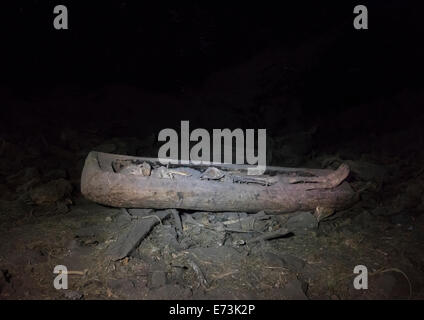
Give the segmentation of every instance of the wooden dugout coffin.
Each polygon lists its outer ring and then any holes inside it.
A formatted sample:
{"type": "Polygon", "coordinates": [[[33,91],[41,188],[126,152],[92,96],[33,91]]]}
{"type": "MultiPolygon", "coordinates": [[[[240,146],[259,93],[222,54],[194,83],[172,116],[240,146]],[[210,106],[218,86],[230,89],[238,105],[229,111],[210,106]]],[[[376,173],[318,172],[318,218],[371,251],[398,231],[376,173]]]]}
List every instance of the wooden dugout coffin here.
{"type": "Polygon", "coordinates": [[[111,154],[93,151],[87,155],[81,178],[81,192],[88,199],[101,204],[115,207],[134,208],[147,208],[164,209],[171,208],[204,211],[230,211],[257,212],[262,210],[268,213],[281,213],[314,210],[318,207],[328,208],[338,210],[352,205],[356,199],[356,194],[345,180],[349,173],[348,165],[341,165],[337,170],[294,168],[268,167],[265,173],[260,176],[247,176],[247,168],[250,166],[229,164],[193,165],[174,165],[167,167],[162,166],[157,159],[111,154]],[[129,174],[124,171],[116,171],[116,162],[148,167],[152,170],[144,174],[129,174]],[[202,177],[206,170],[212,167],[222,174],[223,178],[217,179],[210,179],[202,177]],[[154,173],[159,170],[168,170],[169,175],[165,178],[154,173]]]}

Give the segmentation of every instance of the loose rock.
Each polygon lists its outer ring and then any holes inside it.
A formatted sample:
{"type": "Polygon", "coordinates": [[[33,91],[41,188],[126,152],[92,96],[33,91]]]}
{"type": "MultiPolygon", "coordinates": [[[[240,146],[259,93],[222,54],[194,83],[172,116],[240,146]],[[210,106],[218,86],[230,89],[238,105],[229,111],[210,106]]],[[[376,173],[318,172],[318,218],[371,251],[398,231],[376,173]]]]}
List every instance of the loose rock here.
{"type": "Polygon", "coordinates": [[[299,234],[314,230],[318,227],[318,222],[317,220],[311,213],[307,212],[300,212],[289,218],[287,222],[285,227],[296,234],[299,234]]]}

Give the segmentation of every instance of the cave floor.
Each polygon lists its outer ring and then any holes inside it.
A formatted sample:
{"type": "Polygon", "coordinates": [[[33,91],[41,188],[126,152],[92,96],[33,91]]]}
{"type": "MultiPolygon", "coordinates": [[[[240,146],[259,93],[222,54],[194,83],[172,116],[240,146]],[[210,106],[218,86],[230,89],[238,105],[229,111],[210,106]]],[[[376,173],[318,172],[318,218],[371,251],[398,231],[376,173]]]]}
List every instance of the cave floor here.
{"type": "MultiPolygon", "coordinates": [[[[127,216],[118,209],[101,206],[78,197],[68,213],[38,216],[27,216],[2,227],[0,238],[0,265],[4,278],[0,295],[2,299],[239,299],[394,299],[423,298],[422,276],[423,258],[423,234],[424,220],[422,216],[408,223],[392,223],[371,214],[360,203],[348,210],[337,213],[332,219],[321,221],[318,228],[292,236],[249,245],[237,245],[237,239],[233,238],[223,244],[218,235],[184,225],[184,231],[177,241],[174,221],[170,218],[157,225],[130,257],[114,262],[107,258],[107,248],[130,222],[127,216]],[[68,276],[68,290],[56,290],[52,284],[57,275],[52,272],[56,265],[64,265],[71,271],[78,271],[68,276]],[[368,290],[354,290],[353,281],[356,276],[353,272],[356,265],[365,265],[368,270],[368,290]],[[200,276],[192,266],[193,262],[200,270],[200,276]]],[[[194,219],[200,221],[212,216],[219,217],[219,213],[194,213],[194,219]]],[[[288,214],[283,217],[271,218],[280,221],[296,214],[288,214]]]]}

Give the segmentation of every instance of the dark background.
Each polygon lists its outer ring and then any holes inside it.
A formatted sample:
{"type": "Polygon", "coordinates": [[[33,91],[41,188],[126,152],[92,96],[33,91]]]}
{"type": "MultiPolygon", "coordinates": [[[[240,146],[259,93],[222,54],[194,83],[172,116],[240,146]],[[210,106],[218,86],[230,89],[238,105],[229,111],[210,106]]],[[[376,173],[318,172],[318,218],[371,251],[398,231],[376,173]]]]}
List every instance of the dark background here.
{"type": "Polygon", "coordinates": [[[65,127],[79,130],[89,126],[104,129],[112,135],[136,135],[155,134],[164,127],[179,127],[180,120],[191,120],[192,127],[223,128],[266,128],[270,134],[307,130],[317,125],[321,141],[336,137],[343,139],[401,129],[422,122],[421,111],[423,36],[421,10],[413,3],[402,1],[386,1],[329,3],[320,1],[230,2],[182,2],[178,5],[154,1],[79,2],[75,1],[18,1],[12,5],[1,5],[1,132],[24,132],[45,131],[47,136],[52,138],[65,127]],[[353,25],[353,7],[358,4],[367,4],[369,12],[369,30],[354,30],[353,25]],[[69,14],[69,30],[54,30],[53,25],[53,7],[58,4],[67,5],[69,14]]]}

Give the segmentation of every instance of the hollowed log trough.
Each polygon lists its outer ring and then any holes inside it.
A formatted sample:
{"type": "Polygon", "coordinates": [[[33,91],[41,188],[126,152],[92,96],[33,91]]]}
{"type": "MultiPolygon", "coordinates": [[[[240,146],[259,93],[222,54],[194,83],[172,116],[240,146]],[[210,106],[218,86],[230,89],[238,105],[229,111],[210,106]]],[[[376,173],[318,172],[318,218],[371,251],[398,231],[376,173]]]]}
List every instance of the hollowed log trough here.
{"type": "Polygon", "coordinates": [[[201,172],[211,166],[230,174],[238,173],[238,177],[246,177],[246,181],[238,179],[233,182],[202,179],[189,176],[178,176],[178,178],[166,179],[153,176],[149,176],[119,173],[114,170],[113,163],[118,160],[131,161],[138,163],[148,163],[154,167],[160,166],[158,160],[153,158],[135,157],[124,155],[118,155],[92,151],[87,156],[81,178],[81,192],[88,199],[104,205],[127,208],[182,209],[202,211],[238,211],[255,213],[263,210],[267,213],[286,213],[290,212],[314,210],[318,207],[322,207],[337,210],[351,206],[357,199],[357,195],[345,180],[349,173],[349,168],[344,164],[336,170],[274,167],[268,167],[261,179],[270,179],[268,184],[251,183],[255,176],[246,176],[248,165],[223,164],[199,165],[184,165],[178,166],[196,169],[201,172]]]}

